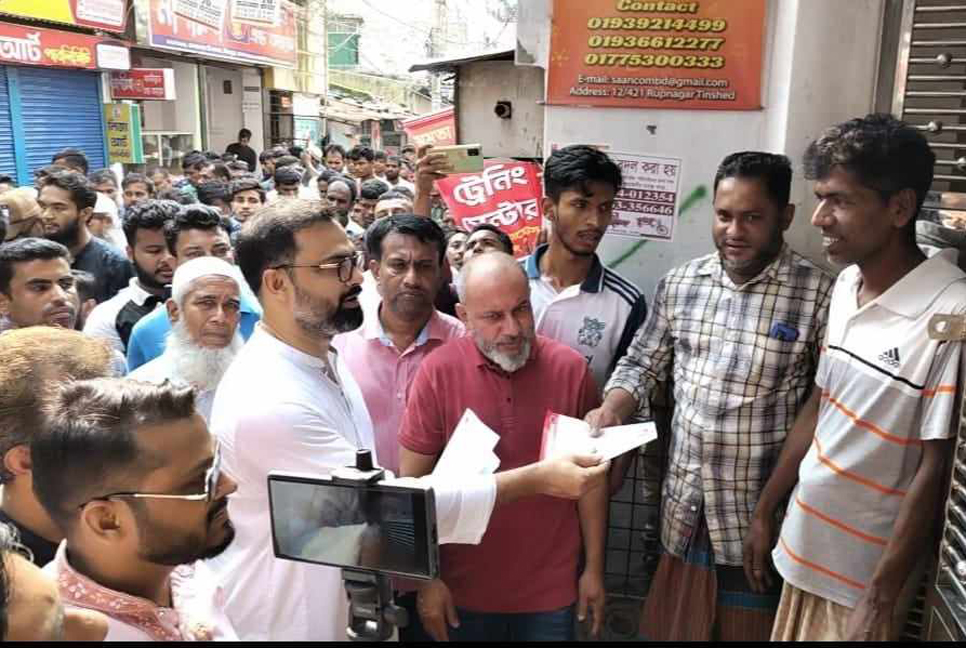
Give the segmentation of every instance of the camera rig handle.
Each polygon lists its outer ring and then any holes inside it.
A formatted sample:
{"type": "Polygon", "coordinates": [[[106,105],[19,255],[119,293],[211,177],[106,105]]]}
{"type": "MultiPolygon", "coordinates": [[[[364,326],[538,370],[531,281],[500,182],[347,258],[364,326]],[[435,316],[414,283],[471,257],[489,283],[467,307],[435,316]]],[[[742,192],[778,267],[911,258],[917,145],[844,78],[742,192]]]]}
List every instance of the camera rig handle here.
{"type": "MultiPolygon", "coordinates": [[[[351,641],[385,641],[391,639],[395,628],[408,626],[408,611],[394,603],[391,580],[383,574],[360,570],[342,569],[342,576],[349,599],[349,605],[347,635],[351,641]]],[[[356,465],[336,470],[332,474],[332,481],[362,487],[383,480],[386,472],[373,464],[371,450],[364,449],[356,451],[356,465]]]]}

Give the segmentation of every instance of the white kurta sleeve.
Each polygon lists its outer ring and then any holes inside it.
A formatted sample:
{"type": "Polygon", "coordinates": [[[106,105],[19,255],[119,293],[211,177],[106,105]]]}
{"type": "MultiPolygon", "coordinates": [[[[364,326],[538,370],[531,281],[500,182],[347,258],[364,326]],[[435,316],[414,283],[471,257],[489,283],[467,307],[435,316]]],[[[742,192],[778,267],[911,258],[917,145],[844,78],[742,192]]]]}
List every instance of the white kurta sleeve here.
{"type": "Polygon", "coordinates": [[[479,544],[486,530],[495,504],[497,491],[495,475],[474,475],[462,480],[458,484],[453,482],[451,477],[443,478],[439,476],[428,475],[420,478],[405,478],[397,481],[402,485],[407,482],[433,487],[435,493],[437,526],[440,544],[479,544]]]}

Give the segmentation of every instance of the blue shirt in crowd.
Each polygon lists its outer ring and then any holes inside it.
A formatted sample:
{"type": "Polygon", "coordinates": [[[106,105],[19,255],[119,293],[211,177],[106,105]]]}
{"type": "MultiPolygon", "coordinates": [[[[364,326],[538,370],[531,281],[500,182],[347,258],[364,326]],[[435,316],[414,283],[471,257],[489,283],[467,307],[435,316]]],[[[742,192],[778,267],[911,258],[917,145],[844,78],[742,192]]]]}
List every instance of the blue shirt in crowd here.
{"type": "MultiPolygon", "coordinates": [[[[140,320],[134,327],[128,342],[127,353],[128,370],[131,371],[161,355],[164,350],[167,335],[171,328],[166,308],[158,308],[140,320]]],[[[245,341],[249,338],[261,316],[261,309],[259,304],[247,290],[242,290],[240,297],[240,315],[239,330],[245,341]]]]}

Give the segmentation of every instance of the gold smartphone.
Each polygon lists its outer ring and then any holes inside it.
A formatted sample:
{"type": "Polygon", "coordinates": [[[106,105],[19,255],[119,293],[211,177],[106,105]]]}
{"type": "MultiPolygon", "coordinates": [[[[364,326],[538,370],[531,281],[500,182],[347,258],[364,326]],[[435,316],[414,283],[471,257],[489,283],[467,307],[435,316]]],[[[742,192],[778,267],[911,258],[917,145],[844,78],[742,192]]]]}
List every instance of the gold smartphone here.
{"type": "Polygon", "coordinates": [[[444,153],[447,158],[447,166],[442,171],[447,174],[478,173],[484,171],[484,159],[482,153],[482,148],[480,144],[469,144],[467,145],[456,145],[433,147],[430,153],[444,153]]]}

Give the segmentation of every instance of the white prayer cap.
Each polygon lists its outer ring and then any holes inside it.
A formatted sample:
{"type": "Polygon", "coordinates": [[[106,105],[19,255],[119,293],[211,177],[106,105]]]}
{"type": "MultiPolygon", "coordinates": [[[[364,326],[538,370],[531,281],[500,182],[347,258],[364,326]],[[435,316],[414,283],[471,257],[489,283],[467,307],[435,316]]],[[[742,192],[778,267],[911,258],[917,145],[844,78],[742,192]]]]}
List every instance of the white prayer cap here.
{"type": "Polygon", "coordinates": [[[105,194],[97,191],[97,197],[93,212],[97,214],[109,214],[112,218],[116,218],[118,215],[118,206],[112,199],[105,194]]]}
{"type": "Polygon", "coordinates": [[[172,283],[172,297],[177,304],[181,305],[185,296],[190,292],[192,284],[199,278],[211,276],[219,276],[228,278],[234,281],[241,291],[243,283],[240,273],[237,267],[217,257],[206,256],[189,260],[176,268],[172,283]]]}

